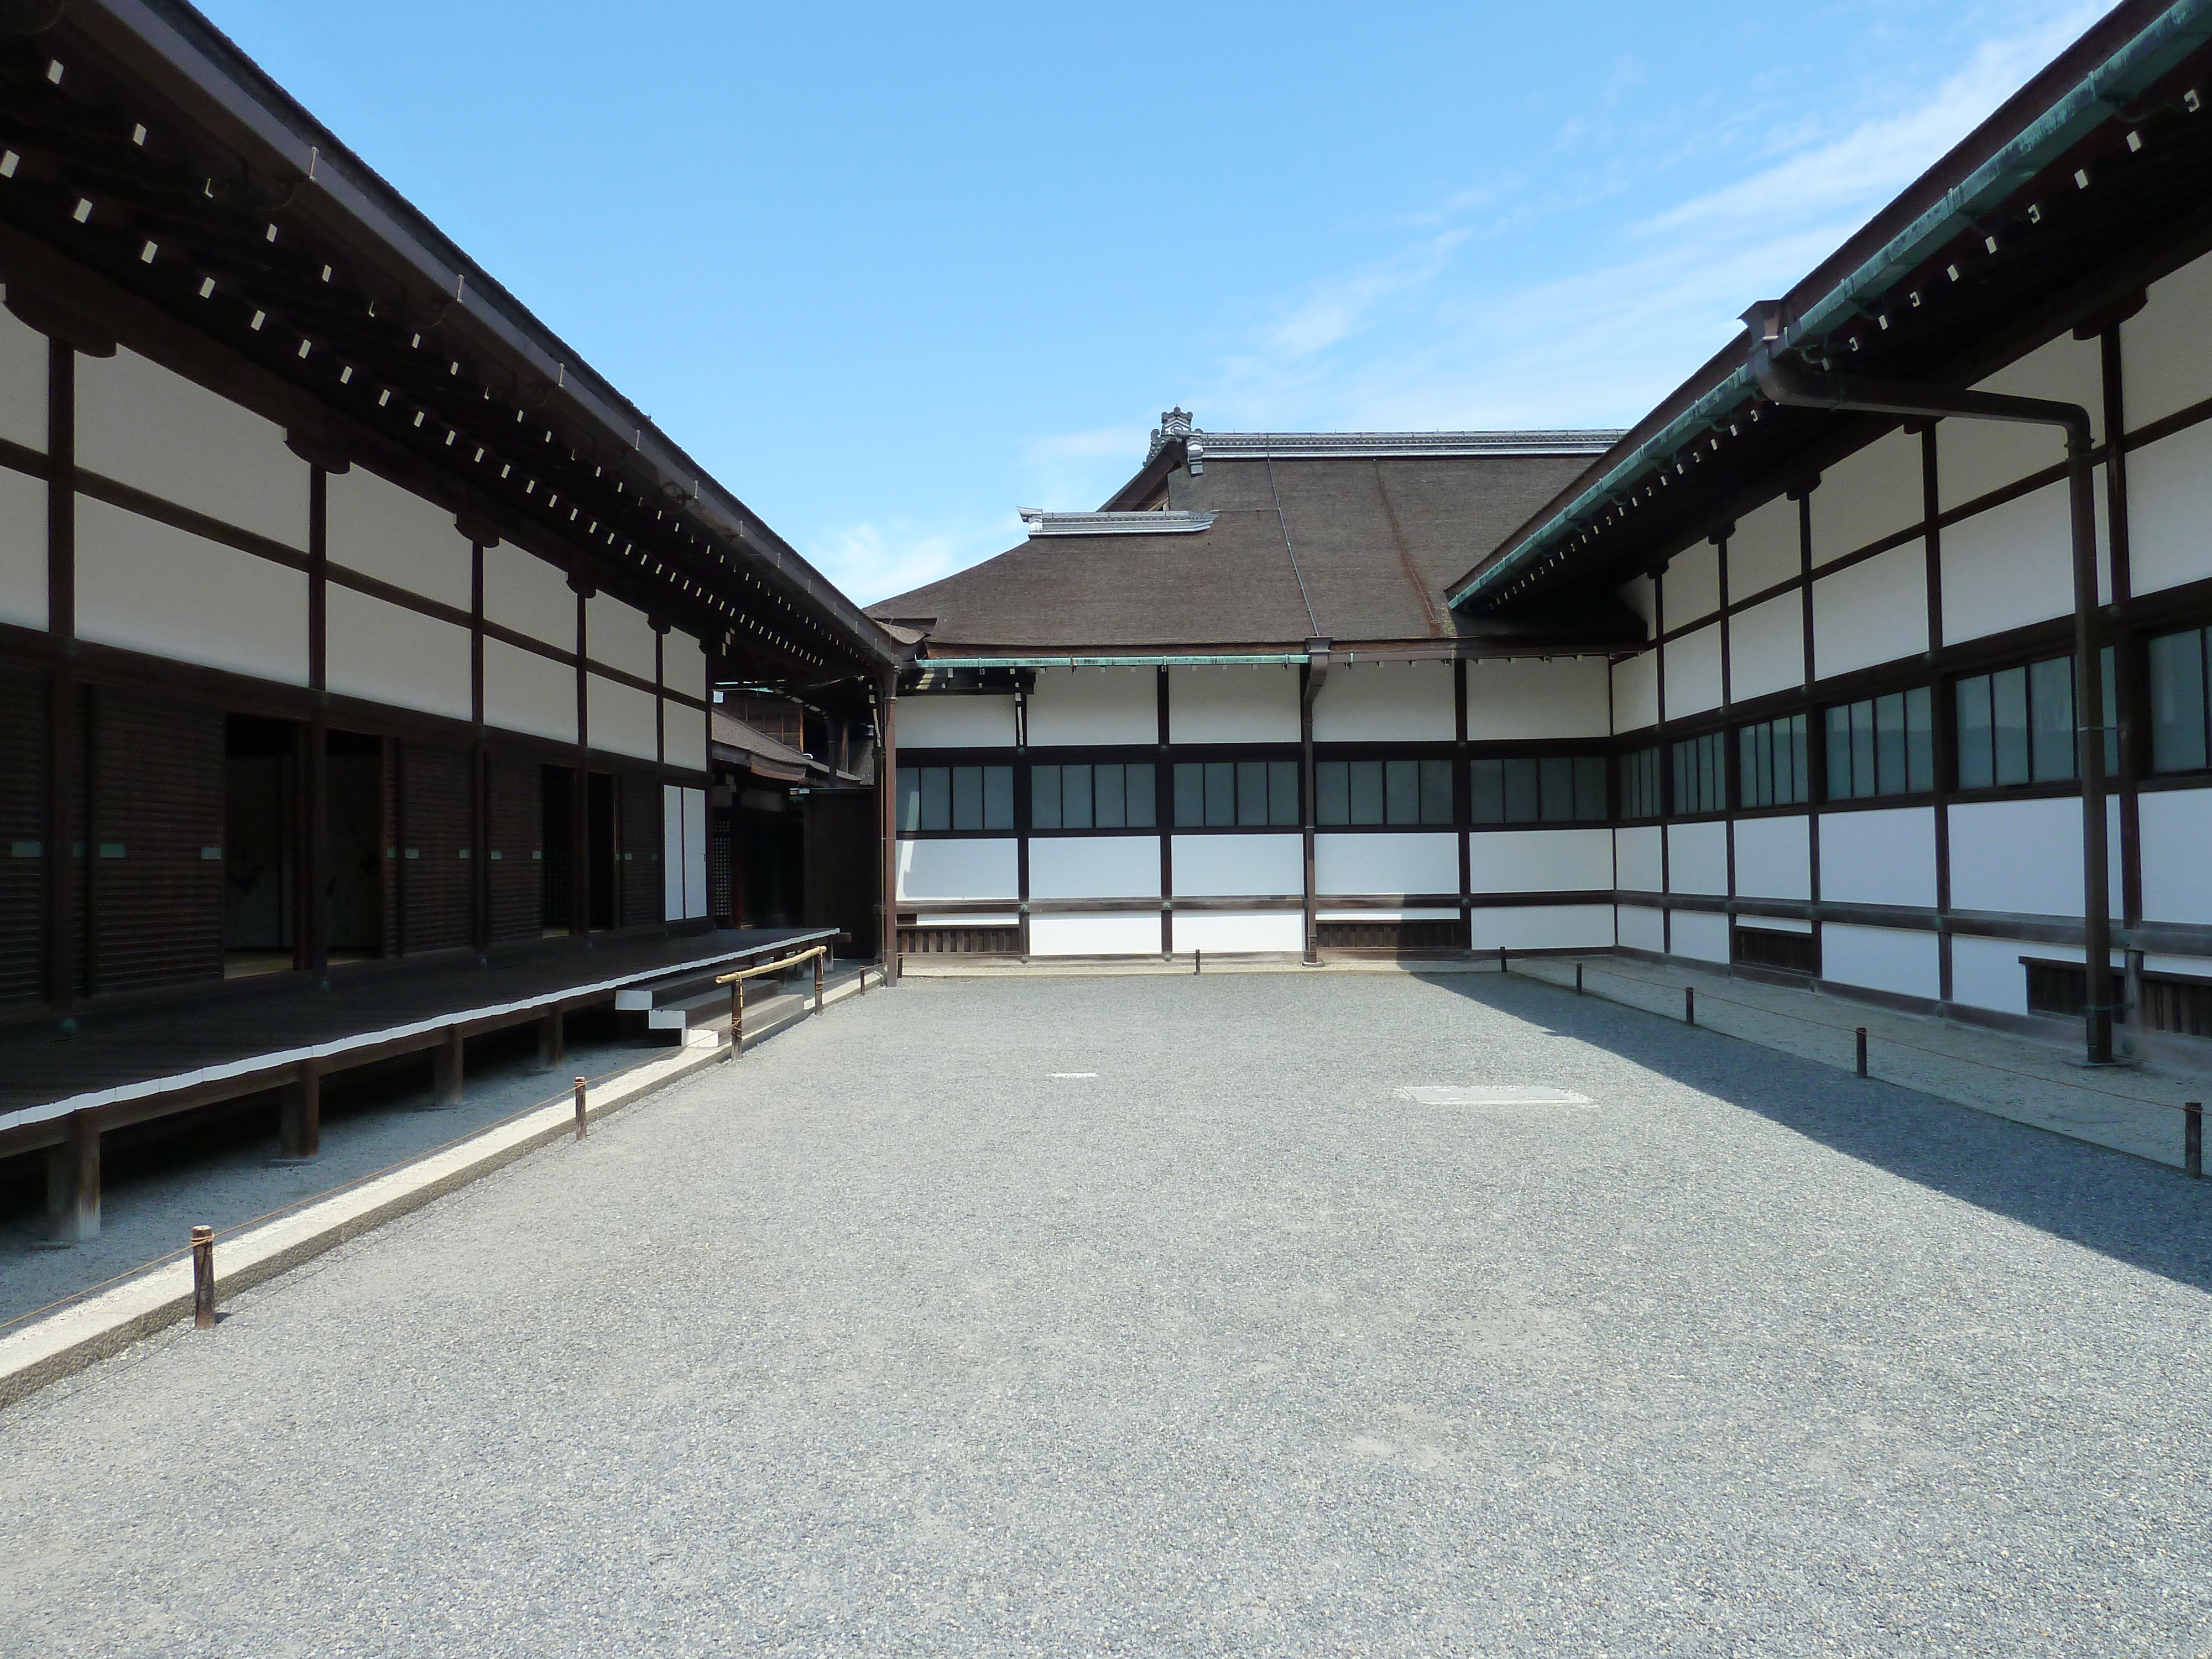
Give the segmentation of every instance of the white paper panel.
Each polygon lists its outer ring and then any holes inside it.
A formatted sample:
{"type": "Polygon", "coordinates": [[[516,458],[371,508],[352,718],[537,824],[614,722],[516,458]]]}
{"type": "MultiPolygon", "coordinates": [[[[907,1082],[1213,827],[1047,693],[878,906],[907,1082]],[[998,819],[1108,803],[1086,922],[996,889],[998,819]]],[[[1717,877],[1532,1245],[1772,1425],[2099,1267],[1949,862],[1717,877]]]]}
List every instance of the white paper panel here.
{"type": "MultiPolygon", "coordinates": [[[[1928,647],[1928,605],[1925,544],[1914,541],[1815,580],[1813,588],[1815,673],[1820,679],[1903,657],[1924,653],[1928,647]]],[[[1948,622],[1948,590],[1946,586],[1946,618],[1948,622]]]]}
{"type": "Polygon", "coordinates": [[[1876,928],[1830,922],[1823,924],[1820,947],[1821,977],[1827,981],[1931,1000],[1941,995],[1939,939],[1933,932],[1876,928]]]}
{"type": "Polygon", "coordinates": [[[1711,821],[1668,826],[1668,891],[1726,896],[1728,890],[1727,824],[1711,821]]]}
{"type": "Polygon", "coordinates": [[[1725,963],[1730,959],[1729,923],[1726,915],[1676,909],[1671,913],[1671,948],[1673,955],[1700,961],[1725,963]]]}
{"type": "Polygon", "coordinates": [[[1620,830],[1614,832],[1619,887],[1630,891],[1653,892],[1663,891],[1662,838],[1665,832],[1662,826],[1648,826],[1620,830]]]}
{"type": "Polygon", "coordinates": [[[1637,732],[1658,722],[1657,677],[1658,651],[1649,650],[1613,666],[1613,718],[1616,733],[1637,732]]]}
{"type": "Polygon", "coordinates": [[[1298,742],[1301,736],[1298,675],[1293,666],[1171,668],[1170,672],[1170,731],[1172,743],[1298,742]]]}
{"type": "Polygon", "coordinates": [[[89,499],[80,498],[77,508],[76,563],[78,633],[88,640],[296,684],[307,682],[307,578],[303,573],[89,499]]]}
{"type": "Polygon", "coordinates": [[[909,750],[987,746],[1012,747],[1015,742],[1015,699],[1012,695],[994,696],[937,694],[902,696],[896,702],[894,727],[896,744],[902,757],[909,750]]]}
{"type": "Polygon", "coordinates": [[[1799,816],[1737,819],[1735,827],[1735,891],[1739,896],[1784,899],[1807,899],[1810,897],[1808,818],[1799,816]]]}
{"type": "Polygon", "coordinates": [[[122,347],[109,358],[77,357],[77,461],[82,468],[303,551],[307,543],[309,467],[286,447],[282,428],[122,347]]]}
{"type": "Polygon", "coordinates": [[[663,825],[664,829],[664,920],[682,920],[685,911],[684,850],[683,799],[685,792],[675,785],[664,786],[663,825]]]}
{"type": "MultiPolygon", "coordinates": [[[[2081,806],[2079,799],[2051,799],[1968,803],[1950,807],[1951,900],[1955,908],[2077,917],[2082,911],[2081,806]]],[[[2111,915],[2119,915],[2118,801],[2107,802],[2111,915]]]]}
{"type": "Polygon", "coordinates": [[[1923,520],[1923,478],[1920,437],[1893,431],[1829,468],[1811,495],[1813,561],[1817,567],[1923,520]]]}
{"type": "Polygon", "coordinates": [[[1660,577],[1659,589],[1665,628],[1671,632],[1716,613],[1719,607],[1718,550],[1709,542],[1700,542],[1677,553],[1660,577]]]}
{"type": "MultiPolygon", "coordinates": [[[[1820,892],[1825,901],[1932,907],[1936,901],[1934,818],[1932,808],[1914,808],[1828,812],[1821,817],[1820,836],[1820,892]]],[[[1954,904],[1963,904],[1955,885],[1959,848],[1957,810],[1953,809],[1954,904]]]]}
{"type": "Polygon", "coordinates": [[[2066,485],[2057,483],[1947,527],[1941,537],[1943,628],[1947,644],[2072,613],[2071,532],[2066,485]]]}
{"type": "Polygon", "coordinates": [[[657,676],[655,636],[645,613],[605,593],[595,593],[586,602],[586,638],[587,656],[596,662],[624,671],[652,683],[657,676]]]}
{"type": "Polygon", "coordinates": [[[1739,601],[1801,574],[1801,541],[1799,503],[1778,496],[1739,518],[1728,545],[1729,588],[1732,601],[1739,601]]]}
{"type": "Polygon", "coordinates": [[[486,619],[572,653],[576,647],[577,599],[562,569],[513,544],[502,543],[484,550],[484,599],[486,619]]]}
{"type": "Polygon", "coordinates": [[[1454,681],[1451,664],[1440,662],[1338,664],[1331,668],[1314,708],[1314,732],[1316,742],[1389,741],[1452,741],[1457,735],[1453,705],[1454,681]]]}
{"type": "Polygon", "coordinates": [[[1304,896],[1303,837],[1296,834],[1176,835],[1172,838],[1171,861],[1175,894],[1179,896],[1234,896],[1267,897],[1283,895],[1304,896]]]}
{"type": "Polygon", "coordinates": [[[1615,942],[1613,906],[1601,904],[1476,908],[1470,915],[1470,939],[1475,951],[1517,950],[1605,949],[1615,942]]]}
{"type": "Polygon", "coordinates": [[[1618,945],[1625,948],[1644,951],[1655,954],[1663,953],[1665,948],[1664,913],[1659,909],[1634,906],[1616,907],[1614,916],[1618,945]]]}
{"type": "Polygon", "coordinates": [[[1028,701],[1028,742],[1032,746],[1157,744],[1158,731],[1158,670],[1146,667],[1040,671],[1028,701]]]}
{"type": "Polygon", "coordinates": [[[2128,455],[2126,462],[2129,508],[2130,582],[2134,592],[2140,594],[2212,576],[2212,422],[2188,428],[2128,455]]]}
{"type": "Polygon", "coordinates": [[[1171,919],[1172,949],[1182,953],[1200,951],[1230,953],[1284,953],[1302,955],[1304,949],[1304,921],[1302,911],[1284,912],[1212,913],[1177,913],[1171,919]]]}
{"type": "Polygon", "coordinates": [[[1741,702],[1775,691],[1801,686],[1804,677],[1802,592],[1792,591],[1732,617],[1729,627],[1731,696],[1741,702]]]}
{"type": "Polygon", "coordinates": [[[2212,255],[2205,255],[2148,287],[2144,309],[2120,325],[2126,418],[2132,430],[2212,397],[2212,255]]]}
{"type": "Polygon", "coordinates": [[[662,650],[663,685],[704,702],[708,697],[708,661],[705,651],[696,638],[673,629],[664,636],[662,650]]]}
{"type": "Polygon", "coordinates": [[[2139,798],[2140,848],[2145,920],[2154,921],[2212,924],[2212,857],[2207,857],[2208,831],[2212,831],[2212,790],[2145,792],[2139,798]]]}
{"type": "Polygon", "coordinates": [[[1013,899],[1018,897],[1018,847],[1013,838],[967,840],[906,840],[897,842],[896,896],[901,902],[916,900],[961,901],[1013,899]]]}
{"type": "Polygon", "coordinates": [[[699,919],[708,915],[707,860],[707,799],[703,789],[680,788],[684,842],[683,871],[685,902],[684,914],[686,919],[699,919]]]}
{"type": "Polygon", "coordinates": [[[359,465],[327,478],[327,528],[329,556],[332,562],[466,612],[473,605],[472,548],[458,531],[452,513],[424,500],[359,465]]]}
{"type": "Polygon", "coordinates": [[[1716,623],[1666,645],[1665,713],[1670,720],[1718,707],[1722,703],[1721,629],[1716,623]]]}
{"type": "Polygon", "coordinates": [[[573,744],[576,741],[576,680],[574,669],[495,639],[484,641],[483,672],[484,718],[489,726],[573,744]]]}
{"type": "Polygon", "coordinates": [[[660,705],[665,746],[665,761],[669,764],[704,771],[708,766],[708,721],[707,711],[665,701],[660,705]]]}
{"type": "Polygon", "coordinates": [[[1132,835],[1114,836],[1041,836],[1030,839],[1030,890],[1032,898],[1061,900],[1160,896],[1161,843],[1158,836],[1132,835]]]}
{"type": "Polygon", "coordinates": [[[1655,584],[1650,577],[1638,575],[1616,590],[1619,599],[1650,628],[1656,619],[1656,592],[1655,584]]]}
{"type": "Polygon", "coordinates": [[[1030,925],[1029,948],[1031,957],[1143,955],[1159,956],[1162,947],[1162,929],[1158,914],[1111,913],[1093,915],[1032,915],[1030,925]]]}
{"type": "Polygon", "coordinates": [[[1458,836],[1451,832],[1402,832],[1392,834],[1317,834],[1316,837],[1316,885],[1317,893],[1340,895],[1431,893],[1455,894],[1460,890],[1458,836]]]}
{"type": "Polygon", "coordinates": [[[594,674],[586,674],[586,735],[590,748],[647,759],[657,757],[656,699],[653,695],[594,674]]]}
{"type": "Polygon", "coordinates": [[[1954,933],[1951,939],[1953,1002],[2014,1015],[2027,1015],[2026,973],[2021,959],[2025,955],[2048,959],[2081,959],[2080,951],[2069,952],[2056,946],[1954,933]]]}
{"type": "MultiPolygon", "coordinates": [[[[1613,831],[1604,830],[1485,830],[1468,836],[1471,890],[1477,893],[1600,890],[1613,888],[1613,831]]],[[[1657,830],[1625,832],[1650,836],[1656,849],[1657,830]]],[[[1651,885],[1658,885],[1655,866],[1651,885]]]]}
{"type": "Polygon", "coordinates": [[[47,491],[45,481],[0,467],[0,621],[42,630],[47,626],[47,491]]]}
{"type": "MultiPolygon", "coordinates": [[[[1529,740],[1607,736],[1612,729],[1608,690],[1609,664],[1601,657],[1474,660],[1468,666],[1468,728],[1472,741],[1529,740]]],[[[1656,658],[1644,658],[1647,676],[1656,658]]]]}
{"type": "Polygon", "coordinates": [[[394,605],[333,583],[327,587],[327,684],[332,692],[465,720],[472,719],[471,635],[467,629],[394,605]]]}
{"type": "Polygon", "coordinates": [[[19,321],[13,314],[0,308],[0,438],[43,453],[46,448],[49,345],[47,337],[19,321]]]}

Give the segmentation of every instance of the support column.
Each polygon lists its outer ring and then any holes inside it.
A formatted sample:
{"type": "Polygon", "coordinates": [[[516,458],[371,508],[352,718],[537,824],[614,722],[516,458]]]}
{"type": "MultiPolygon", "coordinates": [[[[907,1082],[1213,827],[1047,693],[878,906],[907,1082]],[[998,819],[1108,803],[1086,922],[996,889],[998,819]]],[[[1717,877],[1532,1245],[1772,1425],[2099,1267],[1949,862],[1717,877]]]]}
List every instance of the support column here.
{"type": "Polygon", "coordinates": [[[101,1202],[100,1131],[96,1113],[82,1109],[69,1115],[64,1143],[49,1150],[47,1166],[47,1212],[50,1237],[58,1243],[70,1243],[93,1238],[100,1233],[101,1202]]]}
{"type": "Polygon", "coordinates": [[[1327,680],[1330,659],[1330,640],[1316,637],[1307,640],[1308,661],[1300,672],[1301,702],[1300,774],[1304,931],[1303,962],[1310,966],[1318,963],[1318,933],[1316,864],[1316,785],[1314,736],[1314,705],[1327,680]]]}
{"type": "Polygon", "coordinates": [[[49,340],[48,359],[47,601],[49,640],[54,653],[48,689],[47,794],[45,830],[44,984],[48,1005],[56,1018],[69,1018],[78,1002],[83,968],[77,953],[78,890],[82,864],[73,849],[87,833],[77,822],[82,793],[81,690],[75,670],[75,351],[60,340],[49,340]]]}
{"type": "Polygon", "coordinates": [[[551,1069],[562,1064],[564,1057],[564,1017],[561,1009],[557,1006],[545,1012],[537,1022],[538,1044],[538,1068],[542,1071],[551,1069]]]}
{"type": "Polygon", "coordinates": [[[299,931],[295,958],[300,968],[320,975],[328,966],[328,924],[329,840],[327,783],[327,470],[319,464],[310,470],[308,642],[311,711],[299,750],[300,823],[301,854],[297,908],[299,931]]]}
{"type": "Polygon", "coordinates": [[[461,1028],[458,1024],[449,1027],[442,1033],[441,1044],[436,1052],[434,1071],[434,1093],[435,1104],[442,1107],[458,1105],[461,1101],[464,1085],[464,1056],[465,1041],[461,1028]]]}
{"type": "Polygon", "coordinates": [[[311,1060],[301,1062],[298,1079],[284,1091],[280,1110],[280,1160],[285,1162],[307,1162],[318,1157],[319,1147],[319,1109],[321,1062],[311,1060]]]}
{"type": "Polygon", "coordinates": [[[896,752],[895,710],[896,677],[895,670],[880,677],[878,690],[878,780],[881,838],[880,896],[881,899],[883,981],[885,986],[896,986],[899,977],[896,882],[896,752]]]}

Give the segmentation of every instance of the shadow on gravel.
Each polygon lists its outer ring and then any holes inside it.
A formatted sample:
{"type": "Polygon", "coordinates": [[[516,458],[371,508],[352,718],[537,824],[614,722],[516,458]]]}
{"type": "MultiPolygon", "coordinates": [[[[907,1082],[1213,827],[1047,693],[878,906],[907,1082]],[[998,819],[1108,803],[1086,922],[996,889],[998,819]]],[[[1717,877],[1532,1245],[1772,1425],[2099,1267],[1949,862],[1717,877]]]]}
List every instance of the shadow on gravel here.
{"type": "Polygon", "coordinates": [[[1646,1012],[1523,979],[1438,975],[1426,981],[1556,1034],[1595,1045],[1695,1090],[1779,1123],[1817,1142],[1945,1194],[2198,1289],[2212,1290],[2212,1182],[2192,1182],[2177,1170],[1877,1080],[1861,1080],[1835,1068],[1646,1012]]]}

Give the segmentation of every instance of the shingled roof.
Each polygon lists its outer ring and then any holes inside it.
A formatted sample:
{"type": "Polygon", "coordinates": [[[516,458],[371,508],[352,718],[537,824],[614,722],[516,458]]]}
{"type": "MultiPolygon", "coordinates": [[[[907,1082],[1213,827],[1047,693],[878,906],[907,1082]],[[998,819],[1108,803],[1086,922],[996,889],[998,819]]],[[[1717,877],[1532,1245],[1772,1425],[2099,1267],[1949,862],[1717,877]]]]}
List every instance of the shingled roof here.
{"type": "Polygon", "coordinates": [[[1443,600],[1445,586],[1581,471],[1615,433],[1215,434],[1186,428],[1156,444],[1144,470],[1107,503],[1115,516],[1030,514],[1031,535],[1022,545],[965,571],[867,608],[873,617],[925,627],[930,654],[1006,654],[1047,650],[1300,648],[1310,637],[1360,642],[1442,641],[1483,626],[1455,620],[1443,600]],[[1158,515],[1158,532],[1122,531],[1122,526],[1158,515]]]}

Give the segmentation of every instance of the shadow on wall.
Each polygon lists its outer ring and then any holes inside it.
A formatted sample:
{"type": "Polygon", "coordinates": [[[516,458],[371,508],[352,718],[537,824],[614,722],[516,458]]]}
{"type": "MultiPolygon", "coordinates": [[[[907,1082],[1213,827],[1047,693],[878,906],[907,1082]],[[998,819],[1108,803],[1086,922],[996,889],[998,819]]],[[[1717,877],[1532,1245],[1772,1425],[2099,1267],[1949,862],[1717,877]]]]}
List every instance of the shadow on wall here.
{"type": "Polygon", "coordinates": [[[1614,1004],[1521,979],[1439,974],[1426,982],[1563,1036],[1598,1046],[1672,1080],[1782,1125],[1813,1140],[1925,1188],[2200,1290],[2212,1291],[2212,1182],[2192,1182],[2177,1170],[1876,1080],[1860,1080],[1832,1067],[1614,1004]]]}

